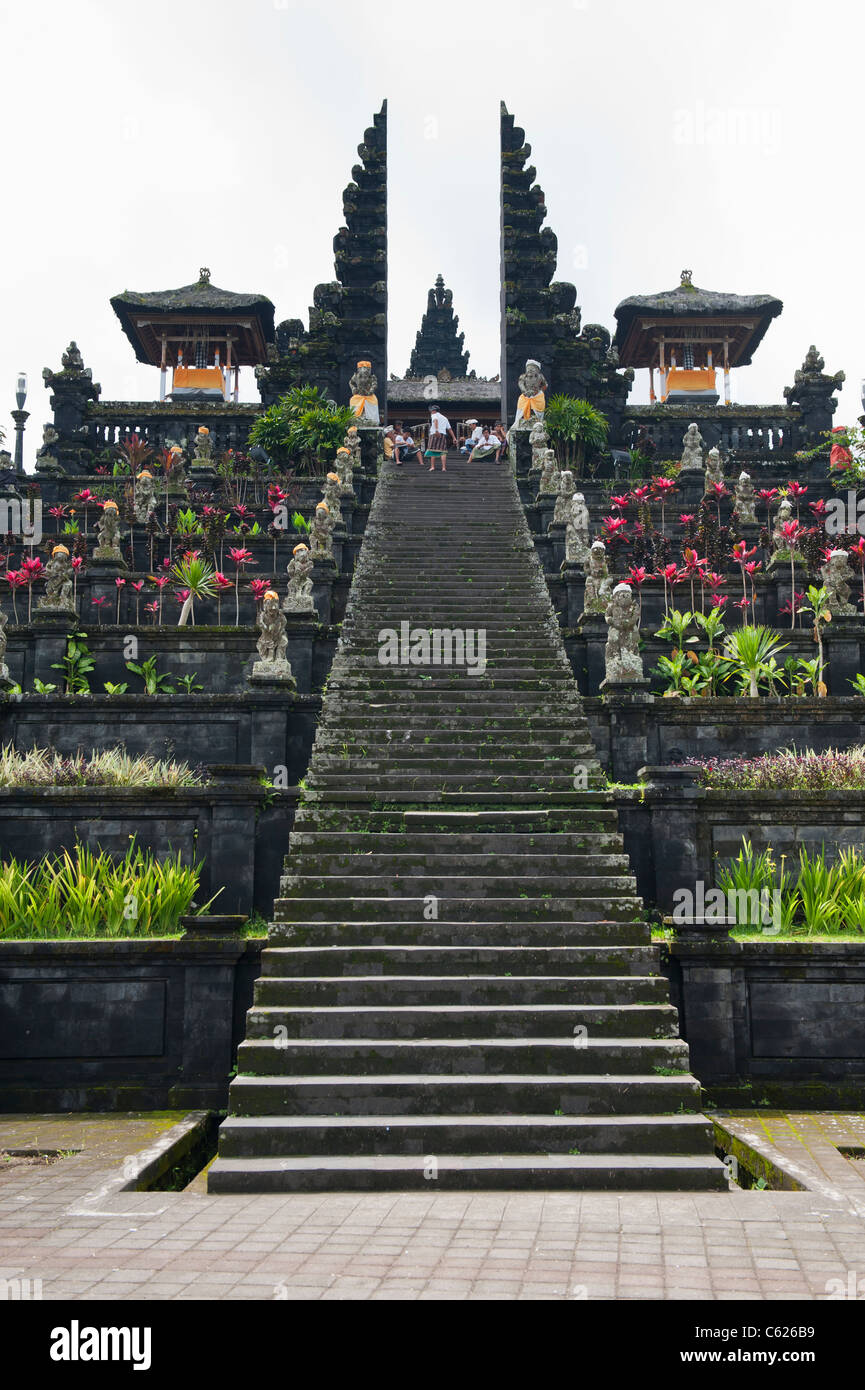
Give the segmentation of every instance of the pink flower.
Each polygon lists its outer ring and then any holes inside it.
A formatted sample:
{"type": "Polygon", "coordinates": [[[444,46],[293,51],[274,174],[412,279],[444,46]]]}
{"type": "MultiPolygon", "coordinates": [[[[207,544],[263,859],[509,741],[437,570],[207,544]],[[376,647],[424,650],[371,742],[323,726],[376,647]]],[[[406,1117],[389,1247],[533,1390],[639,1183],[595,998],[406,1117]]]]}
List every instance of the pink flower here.
{"type": "Polygon", "coordinates": [[[235,547],[230,549],[228,553],[230,559],[236,566],[240,567],[247,564],[255,564],[256,562],[251,552],[244,548],[235,547]]]}
{"type": "Polygon", "coordinates": [[[266,592],[270,586],[270,581],[262,579],[255,579],[250,581],[250,587],[256,602],[262,601],[266,592]]]}
{"type": "Polygon", "coordinates": [[[214,579],[219,589],[233,588],[232,582],[228,580],[224,573],[220,572],[215,572],[214,579]]]}
{"type": "Polygon", "coordinates": [[[729,597],[714,592],[711,596],[711,600],[713,607],[721,610],[729,601],[729,597]]]}
{"type": "Polygon", "coordinates": [[[71,566],[75,571],[79,571],[83,565],[83,557],[79,556],[74,556],[71,560],[71,566]]]}
{"type": "Polygon", "coordinates": [[[643,567],[637,567],[631,566],[629,569],[629,573],[632,583],[639,587],[646,581],[649,576],[647,570],[643,567]]]}
{"type": "Polygon", "coordinates": [[[690,523],[694,520],[694,514],[680,514],[679,520],[681,524],[686,525],[690,523]]]}
{"type": "Polygon", "coordinates": [[[610,536],[614,535],[623,528],[627,526],[627,522],[624,518],[608,516],[603,519],[603,523],[610,536]]]}
{"type": "Polygon", "coordinates": [[[144,585],[144,581],[142,580],[140,581],[130,582],[130,586],[139,594],[142,590],[144,585]]]}
{"type": "Polygon", "coordinates": [[[659,495],[667,494],[676,487],[675,481],[662,476],[652,478],[652,487],[659,495]]]}
{"type": "Polygon", "coordinates": [[[622,494],[624,495],[612,496],[611,499],[611,505],[618,510],[622,510],[628,506],[630,499],[630,494],[622,494]]]}
{"type": "Polygon", "coordinates": [[[788,484],[788,490],[791,496],[795,499],[799,499],[804,498],[808,490],[807,486],[802,486],[797,482],[791,480],[788,484]]]}
{"type": "Polygon", "coordinates": [[[118,576],[115,580],[116,587],[119,588],[125,587],[126,580],[118,576]]]}

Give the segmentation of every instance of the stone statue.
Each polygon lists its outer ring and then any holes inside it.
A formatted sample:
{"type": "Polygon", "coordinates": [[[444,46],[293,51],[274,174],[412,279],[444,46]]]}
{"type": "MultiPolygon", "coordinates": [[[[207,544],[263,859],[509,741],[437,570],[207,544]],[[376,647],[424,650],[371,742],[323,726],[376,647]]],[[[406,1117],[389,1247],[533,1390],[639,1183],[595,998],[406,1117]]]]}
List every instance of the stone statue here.
{"type": "Polygon", "coordinates": [[[615,587],[605,610],[605,617],[608,628],[608,636],[605,648],[605,666],[606,676],[602,687],[644,680],[642,661],[639,652],[639,607],[630,586],[621,583],[615,587]]]}
{"type": "Polygon", "coordinates": [[[833,617],[857,616],[856,606],[850,602],[851,586],[853,578],[849,563],[849,558],[845,550],[836,549],[831,551],[826,562],[820,571],[827,594],[827,606],[833,617]]]}
{"type": "Polygon", "coordinates": [[[51,556],[45,568],[46,591],[41,597],[37,605],[39,609],[62,609],[73,614],[76,612],[73,600],[73,573],[69,551],[65,545],[57,545],[52,549],[51,556]]]}
{"type": "Polygon", "coordinates": [[[603,541],[597,540],[592,544],[589,554],[589,562],[585,584],[583,616],[603,615],[612,594],[613,582],[609,575],[606,546],[603,541]]]}
{"type": "Polygon", "coordinates": [[[82,355],[76,343],[73,339],[66,350],[62,353],[61,357],[62,367],[66,370],[80,372],[85,371],[82,355]]]}
{"type": "Polygon", "coordinates": [[[156,504],[154,479],[149,470],[143,469],[137,476],[135,480],[134,505],[134,513],[136,521],[142,524],[146,524],[155,510],[156,504]]]}
{"type": "Polygon", "coordinates": [[[525,371],[519,378],[520,392],[515,419],[512,428],[517,429],[531,429],[538,417],[543,417],[546,405],[545,393],[548,384],[541,371],[541,365],[536,359],[529,359],[526,363],[525,371]]]}
{"type": "Polygon", "coordinates": [[[283,606],[284,613],[315,615],[315,608],[313,598],[313,582],[312,577],[313,563],[309,548],[302,543],[294,547],[292,558],[287,567],[288,587],[283,606]]]}
{"type": "Polygon", "coordinates": [[[251,670],[253,679],[277,680],[286,682],[293,681],[292,670],[285,654],[287,649],[286,620],[280,609],[279,596],[275,590],[267,590],[257,616],[259,635],[257,642],[258,659],[251,670]]]}
{"type": "Polygon", "coordinates": [[[362,471],[361,440],[359,431],[357,426],[350,426],[344,438],[343,444],[349,451],[351,455],[352,470],[362,471]]]}
{"type": "Polygon", "coordinates": [[[339,495],[342,497],[354,495],[353,482],[353,475],[354,461],[349,447],[340,447],[336,453],[335,466],[340,482],[339,495]]]}
{"type": "Polygon", "coordinates": [[[723,473],[723,469],[719,448],[713,447],[708,454],[706,462],[704,495],[708,495],[713,489],[716,484],[724,485],[725,481],[723,473]]]}
{"type": "Polygon", "coordinates": [[[371,362],[362,360],[357,363],[357,370],[349,382],[352,393],[349,404],[356,417],[369,424],[378,425],[380,422],[379,407],[376,394],[377,380],[372,371],[371,362]]]}
{"type": "MultiPolygon", "coordinates": [[[[175,443],[170,448],[171,461],[167,477],[167,483],[171,488],[176,489],[184,487],[186,480],[183,449],[175,443]]],[[[208,448],[212,447],[208,440],[204,447],[208,448]]]]}
{"type": "Polygon", "coordinates": [[[50,472],[62,471],[59,461],[53,450],[55,445],[59,440],[59,434],[52,424],[48,423],[43,428],[43,443],[37,454],[36,467],[37,471],[50,472]]]}
{"type": "Polygon", "coordinates": [[[529,472],[533,473],[542,471],[547,449],[549,445],[549,440],[544,422],[542,417],[536,417],[530,433],[530,441],[532,453],[532,460],[529,472]]]}
{"type": "Polygon", "coordinates": [[[104,503],[100,519],[97,525],[99,544],[95,549],[93,559],[98,560],[106,560],[122,563],[123,559],[120,547],[120,524],[118,507],[116,502],[109,500],[104,503]]]}
{"type": "Polygon", "coordinates": [[[688,428],[683,438],[683,453],[681,459],[681,472],[703,470],[703,455],[702,451],[704,442],[696,423],[691,423],[688,428]]]}
{"type": "Polygon", "coordinates": [[[758,525],[755,509],[755,490],[749,474],[743,470],[735,486],[735,499],[733,507],[733,514],[742,525],[758,525]]]}
{"type": "Polygon", "coordinates": [[[565,469],[560,473],[557,497],[551,525],[566,525],[570,515],[571,501],[575,494],[575,484],[572,471],[565,469]]]}
{"type": "Polygon", "coordinates": [[[326,503],[321,501],[316,508],[314,519],[310,529],[311,551],[313,560],[333,560],[333,547],[332,534],[335,527],[335,522],[326,503]]]}
{"type": "Polygon", "coordinates": [[[8,637],[7,633],[8,617],[4,611],[0,610],[0,685],[11,682],[11,678],[8,666],[6,662],[6,654],[8,637]]]}
{"type": "Polygon", "coordinates": [[[339,525],[342,520],[340,502],[341,484],[339,474],[335,472],[329,472],[326,476],[323,487],[323,499],[334,519],[335,526],[339,525]]]}
{"type": "Polygon", "coordinates": [[[566,525],[565,548],[565,563],[585,565],[589,558],[589,537],[590,519],[583,493],[575,493],[571,499],[569,512],[566,525]]]}
{"type": "Polygon", "coordinates": [[[543,452],[541,475],[539,485],[539,495],[555,495],[559,490],[560,474],[554,449],[548,448],[543,452]]]}
{"type": "MultiPolygon", "coordinates": [[[[213,463],[212,454],[213,446],[209,428],[200,425],[197,430],[192,467],[212,468],[213,463]]],[[[174,475],[171,482],[175,481],[174,475]]],[[[174,471],[172,466],[172,476],[174,471]]]]}

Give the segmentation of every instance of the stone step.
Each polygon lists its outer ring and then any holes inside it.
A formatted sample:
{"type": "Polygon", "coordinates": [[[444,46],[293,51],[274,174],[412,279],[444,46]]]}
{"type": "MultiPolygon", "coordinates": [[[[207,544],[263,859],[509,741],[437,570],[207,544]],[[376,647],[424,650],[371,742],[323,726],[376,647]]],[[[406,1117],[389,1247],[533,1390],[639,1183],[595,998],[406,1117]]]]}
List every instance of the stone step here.
{"type": "Polygon", "coordinates": [[[286,868],[294,880],[309,879],[317,874],[343,876],[360,870],[377,877],[388,872],[402,880],[407,875],[448,875],[456,871],[463,875],[485,875],[519,877],[524,881],[583,877],[596,871],[608,874],[627,875],[629,882],[634,883],[627,855],[577,854],[545,855],[537,853],[534,847],[524,846],[522,852],[477,854],[462,851],[457,845],[450,851],[436,853],[399,845],[379,853],[360,849],[355,852],[301,854],[294,845],[286,868]]]}
{"type": "Polygon", "coordinates": [[[546,875],[525,876],[509,875],[462,876],[455,873],[397,874],[392,871],[379,874],[329,874],[325,877],[290,872],[281,879],[281,903],[287,899],[313,900],[320,895],[324,901],[344,900],[363,901],[395,900],[399,902],[423,901],[432,892],[442,899],[443,916],[451,902],[468,898],[475,900],[520,899],[533,902],[552,900],[554,892],[558,900],[593,895],[590,900],[596,903],[605,898],[636,897],[636,881],[633,875],[571,875],[563,873],[550,880],[546,875]]]}
{"type": "MultiPolygon", "coordinates": [[[[488,860],[509,854],[537,854],[542,858],[562,855],[573,857],[585,852],[600,855],[611,854],[618,859],[622,846],[621,834],[594,831],[546,833],[529,829],[524,833],[491,832],[483,833],[460,832],[453,851],[461,856],[476,855],[488,860]]],[[[397,835],[372,831],[364,833],[295,829],[291,836],[291,863],[295,863],[295,854],[303,856],[305,851],[315,856],[344,852],[348,854],[410,854],[428,856],[448,853],[442,848],[440,835],[420,833],[412,827],[410,832],[397,835]]]]}
{"type": "MultiPolygon", "coordinates": [[[[426,976],[491,974],[498,977],[549,976],[585,976],[651,975],[659,979],[657,948],[647,946],[644,955],[632,947],[615,949],[562,943],[558,928],[551,932],[533,928],[531,938],[524,942],[505,936],[496,945],[483,941],[465,942],[461,929],[451,929],[419,942],[392,939],[377,944],[364,938],[344,944],[309,943],[303,946],[277,948],[267,947],[263,953],[261,978],[291,978],[298,974],[324,977],[421,974],[426,976]]],[[[570,933],[575,943],[579,941],[579,927],[570,933]]]]}
{"type": "MultiPolygon", "coordinates": [[[[421,748],[401,747],[399,741],[394,741],[391,756],[384,761],[371,751],[365,756],[349,756],[316,750],[313,762],[317,776],[333,772],[361,775],[365,773],[384,777],[421,772],[437,775],[442,772],[457,778],[462,772],[476,775],[497,773],[500,769],[510,776],[540,774],[548,776],[552,769],[564,769],[561,774],[572,784],[574,776],[575,755],[571,753],[566,757],[561,754],[545,759],[515,756],[510,758],[497,751],[495,758],[449,756],[425,757],[421,748]]],[[[584,766],[587,760],[596,765],[596,758],[583,752],[584,766]]]]}
{"type": "MultiPolygon", "coordinates": [[[[269,947],[330,947],[333,951],[356,946],[385,947],[396,951],[404,947],[437,946],[496,949],[505,946],[525,949],[607,951],[613,952],[611,970],[603,973],[658,973],[656,948],[650,948],[650,927],[645,923],[510,922],[506,921],[469,923],[418,920],[395,924],[387,922],[351,921],[339,923],[339,936],[334,938],[334,924],[270,922],[269,947]],[[651,970],[640,951],[655,951],[651,958],[651,970]]],[[[586,969],[574,967],[574,974],[586,973],[586,969]]],[[[438,966],[435,973],[440,973],[444,967],[438,966]]]]}
{"type": "MultiPolygon", "coordinates": [[[[496,913],[510,920],[526,922],[549,919],[591,923],[605,920],[630,923],[638,918],[640,900],[627,893],[620,896],[605,895],[597,898],[587,896],[515,897],[499,896],[488,898],[481,896],[439,897],[439,916],[452,922],[487,920],[494,907],[496,913]]],[[[426,895],[355,899],[318,894],[313,897],[279,897],[274,904],[274,923],[330,921],[337,931],[342,918],[396,923],[404,919],[422,919],[430,907],[426,895]]]]}
{"type": "Polygon", "coordinates": [[[356,1006],[346,1009],[331,1007],[257,1005],[248,1012],[247,1039],[276,1037],[275,1029],[280,1028],[285,1037],[309,1039],[375,1039],[406,1040],[448,1038],[506,1038],[515,1039],[565,1037],[573,1044],[579,1028],[594,1040],[605,1037],[677,1038],[677,1012],[670,1004],[584,1006],[578,1009],[568,1003],[542,1006],[506,1005],[480,1006],[356,1006]]]}
{"type": "Polygon", "coordinates": [[[488,1154],[518,1153],[527,1155],[576,1154],[630,1155],[660,1153],[705,1156],[712,1143],[712,1126],[702,1115],[609,1116],[601,1118],[555,1115],[486,1116],[486,1115],[391,1116],[228,1118],[219,1130],[219,1160],[250,1154],[277,1158],[318,1153],[347,1155],[401,1153],[405,1155],[488,1154]]]}
{"type": "Polygon", "coordinates": [[[470,1114],[498,1115],[531,1114],[590,1116],[699,1113],[700,1095],[698,1083],[689,1074],[648,1075],[475,1075],[389,1075],[370,1077],[346,1076],[236,1077],[230,1084],[230,1110],[233,1115],[251,1117],[292,1115],[363,1116],[470,1114]]]}
{"type": "MultiPolygon", "coordinates": [[[[306,786],[302,808],[307,820],[321,807],[322,817],[318,822],[325,829],[328,813],[354,807],[356,813],[390,809],[394,817],[434,808],[436,817],[448,811],[468,811],[472,813],[499,810],[505,801],[509,808],[503,815],[513,817],[523,810],[566,812],[572,807],[582,812],[587,808],[586,798],[594,792],[609,800],[609,793],[604,789],[591,787],[581,792],[543,789],[486,791],[475,789],[459,790],[425,789],[415,786],[410,791],[397,788],[379,788],[374,792],[366,789],[359,781],[357,786],[306,786]]],[[[585,816],[587,825],[602,825],[601,817],[592,812],[585,816]]],[[[575,828],[578,819],[572,816],[567,822],[569,828],[575,828]]]]}
{"type": "Polygon", "coordinates": [[[618,974],[611,976],[540,976],[497,975],[479,972],[475,974],[452,975],[390,974],[280,977],[264,974],[256,981],[255,1006],[328,1007],[418,1007],[448,1005],[465,1007],[550,1004],[563,1003],[573,1008],[638,1004],[667,1004],[670,997],[665,977],[618,974]]]}
{"type": "Polygon", "coordinates": [[[238,1049],[237,1074],[288,1076],[315,1073],[320,1076],[354,1074],[373,1076],[413,1073],[424,1075],[535,1075],[631,1074],[657,1070],[678,1070],[687,1075],[689,1049],[678,1039],[615,1038],[609,1037],[503,1038],[483,1035],[475,1038],[349,1039],[247,1037],[238,1049]]]}

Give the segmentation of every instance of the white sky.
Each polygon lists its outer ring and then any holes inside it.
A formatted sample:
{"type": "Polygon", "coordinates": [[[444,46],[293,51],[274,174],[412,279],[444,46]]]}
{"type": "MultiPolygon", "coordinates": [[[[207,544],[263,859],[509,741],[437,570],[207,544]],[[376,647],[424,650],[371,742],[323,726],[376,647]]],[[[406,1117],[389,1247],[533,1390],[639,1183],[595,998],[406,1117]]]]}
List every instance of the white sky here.
{"type": "MultiPolygon", "coordinates": [[[[527,135],[559,244],[558,277],[575,281],[584,321],[614,326],[613,309],[626,295],[673,288],[687,265],[702,288],[777,294],[785,304],[750,368],[733,375],[735,400],[776,403],[813,340],[831,369],[848,372],[837,422],[858,417],[865,352],[860,346],[862,8],[849,0],[727,0],[689,7],[677,0],[441,0],[423,7],[396,0],[78,0],[0,1],[0,50],[4,57],[2,333],[0,340],[0,420],[11,448],[15,377],[21,367],[30,374],[28,467],[50,412],[40,373],[74,336],[108,399],[156,397],[159,373],[138,365],[107,301],[117,291],[173,288],[194,281],[203,263],[221,288],[267,293],[281,318],[306,317],[315,283],[333,278],[332,239],[342,221],[341,197],[364,129],[385,96],[389,99],[390,371],[404,372],[430,286],[440,270],[451,287],[474,370],[490,376],[499,370],[498,103],[502,97],[527,135]]],[[[631,401],[647,399],[646,373],[640,373],[631,401]]],[[[257,394],[249,372],[244,395],[257,394]]]]}

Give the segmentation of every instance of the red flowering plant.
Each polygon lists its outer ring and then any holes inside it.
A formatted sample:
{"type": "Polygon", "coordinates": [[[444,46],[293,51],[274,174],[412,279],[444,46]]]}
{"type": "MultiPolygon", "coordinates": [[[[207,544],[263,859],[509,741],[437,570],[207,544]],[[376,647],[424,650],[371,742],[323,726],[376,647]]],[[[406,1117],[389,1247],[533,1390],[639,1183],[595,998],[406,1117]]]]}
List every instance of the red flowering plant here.
{"type": "Polygon", "coordinates": [[[240,547],[234,547],[229,550],[229,558],[236,567],[235,587],[236,609],[235,625],[239,625],[239,582],[241,570],[247,566],[256,564],[254,557],[248,549],[240,547]]]}
{"type": "Polygon", "coordinates": [[[664,476],[652,477],[651,483],[652,495],[660,501],[661,513],[661,533],[665,536],[665,506],[667,501],[671,499],[671,495],[678,487],[675,481],[664,476]]]}

